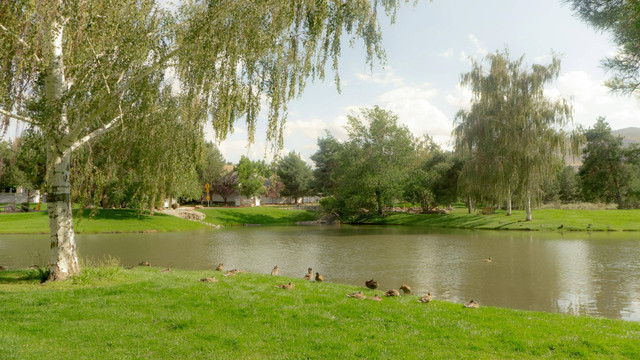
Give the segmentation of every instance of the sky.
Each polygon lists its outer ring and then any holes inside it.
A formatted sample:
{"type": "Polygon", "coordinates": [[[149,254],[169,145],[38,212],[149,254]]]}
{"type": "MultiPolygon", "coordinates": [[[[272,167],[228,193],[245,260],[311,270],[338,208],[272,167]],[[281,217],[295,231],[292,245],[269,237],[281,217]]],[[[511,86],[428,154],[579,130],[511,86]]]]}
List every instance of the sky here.
{"type": "MultiPolygon", "coordinates": [[[[550,97],[562,96],[572,100],[574,108],[574,125],[591,126],[598,116],[605,116],[613,129],[640,127],[640,98],[612,94],[602,83],[610,76],[601,67],[601,60],[617,50],[608,34],[599,33],[573,15],[569,7],[560,0],[436,0],[432,2],[420,0],[416,6],[406,5],[401,8],[393,25],[382,16],[383,45],[388,56],[384,65],[377,61],[372,70],[366,63],[364,49],[359,41],[352,49],[344,45],[339,70],[342,92],[338,92],[330,73],[325,81],[309,82],[303,94],[289,104],[282,155],[295,150],[312,166],[310,157],[317,149],[317,139],[328,131],[339,140],[345,140],[347,115],[358,112],[362,107],[380,106],[397,114],[400,122],[408,127],[415,136],[429,135],[445,149],[452,149],[451,131],[457,111],[469,108],[470,92],[459,85],[461,74],[471,70],[470,58],[481,60],[488,54],[508,48],[512,58],[523,56],[529,66],[534,63],[549,64],[552,52],[561,55],[562,69],[559,78],[544,90],[550,97]]],[[[257,129],[255,143],[249,147],[245,122],[238,119],[232,135],[218,145],[226,160],[236,164],[243,154],[255,160],[263,159],[270,160],[273,156],[266,141],[266,112],[262,113],[257,129]]],[[[206,137],[213,140],[212,124],[206,124],[206,137]]],[[[13,125],[6,135],[18,133],[13,125]]]]}
{"type": "MultiPolygon", "coordinates": [[[[377,62],[372,71],[365,61],[365,53],[360,42],[352,48],[344,47],[340,62],[341,94],[337,91],[331,75],[323,82],[309,83],[303,95],[289,104],[283,152],[296,151],[312,166],[310,157],[317,149],[317,137],[323,137],[326,130],[339,140],[348,138],[345,128],[347,115],[365,107],[377,105],[398,114],[400,122],[408,127],[415,136],[430,135],[444,148],[451,149],[451,133],[456,112],[469,107],[470,92],[459,85],[461,74],[471,70],[469,57],[481,60],[488,54],[508,48],[512,58],[523,56],[526,64],[550,64],[552,51],[561,56],[562,68],[559,78],[544,90],[550,96],[562,96],[572,100],[574,108],[574,125],[592,126],[598,116],[605,116],[613,129],[640,127],[640,98],[611,94],[603,83],[609,76],[601,66],[601,60],[617,50],[608,34],[599,33],[572,14],[571,9],[559,0],[435,0],[431,2],[422,0],[414,7],[408,4],[399,11],[395,24],[390,25],[388,19],[382,17],[383,43],[388,57],[384,65],[377,62]]],[[[237,163],[243,154],[255,160],[272,158],[265,141],[266,121],[263,116],[256,131],[256,142],[248,147],[246,128],[241,120],[237,122],[234,133],[218,145],[227,161],[237,163]]],[[[210,139],[212,130],[208,125],[210,139]]]]}

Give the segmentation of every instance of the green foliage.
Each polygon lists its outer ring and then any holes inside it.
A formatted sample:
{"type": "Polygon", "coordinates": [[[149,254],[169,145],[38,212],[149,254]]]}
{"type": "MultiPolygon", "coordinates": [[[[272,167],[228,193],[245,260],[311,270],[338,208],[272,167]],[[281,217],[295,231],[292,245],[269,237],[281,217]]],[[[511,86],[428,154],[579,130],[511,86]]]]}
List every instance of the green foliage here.
{"type": "Polygon", "coordinates": [[[338,162],[336,197],[345,204],[344,213],[353,213],[364,209],[381,214],[383,206],[392,206],[395,201],[401,197],[403,183],[414,152],[413,137],[406,126],[398,124],[397,116],[376,106],[371,109],[362,109],[359,116],[353,115],[348,116],[349,124],[347,128],[349,135],[349,140],[343,145],[338,162]]]}
{"type": "Polygon", "coordinates": [[[23,181],[20,185],[32,190],[39,190],[44,191],[46,176],[46,146],[43,134],[36,129],[30,127],[22,133],[18,140],[18,150],[16,162],[16,167],[24,174],[23,181]]]}
{"type": "Polygon", "coordinates": [[[277,174],[284,185],[284,189],[282,191],[282,195],[286,197],[291,197],[295,199],[305,196],[310,192],[311,181],[313,176],[310,166],[295,152],[291,152],[278,162],[277,174]]]}
{"type": "Polygon", "coordinates": [[[325,196],[335,194],[335,190],[337,186],[337,176],[336,171],[338,164],[342,144],[334,138],[331,134],[327,132],[324,137],[317,140],[318,150],[311,156],[311,160],[315,162],[315,168],[313,171],[313,187],[317,193],[325,196]]]}
{"type": "Polygon", "coordinates": [[[264,183],[264,178],[261,174],[261,167],[259,162],[252,161],[247,157],[243,155],[241,158],[237,168],[238,176],[238,192],[249,199],[263,194],[266,190],[264,183]]]}
{"type": "Polygon", "coordinates": [[[205,184],[212,184],[225,175],[224,170],[225,160],[222,154],[214,143],[210,142],[205,142],[203,149],[202,157],[196,169],[198,176],[199,183],[203,189],[205,184]]]}
{"type": "Polygon", "coordinates": [[[404,190],[404,199],[413,204],[419,204],[424,212],[428,211],[439,205],[452,205],[457,199],[457,183],[462,163],[455,154],[443,151],[429,139],[427,139],[428,146],[418,146],[418,159],[414,167],[409,173],[405,181],[404,190]]]}
{"type": "Polygon", "coordinates": [[[563,0],[571,5],[574,11],[578,16],[599,30],[609,32],[613,40],[617,46],[615,55],[605,59],[602,63],[605,69],[613,72],[614,77],[605,83],[613,90],[623,93],[634,93],[640,85],[640,3],[636,1],[585,0],[563,0]]]}
{"type": "Polygon", "coordinates": [[[558,196],[559,200],[563,203],[570,203],[582,200],[581,199],[581,183],[579,179],[578,175],[575,169],[571,166],[566,166],[557,174],[556,179],[558,186],[558,196]]]}
{"type": "Polygon", "coordinates": [[[403,359],[529,359],[541,358],[632,359],[640,352],[640,326],[637,322],[487,307],[471,310],[455,304],[436,299],[428,304],[419,304],[415,295],[384,299],[379,302],[346,298],[346,294],[362,290],[372,295],[383,291],[326,282],[318,283],[264,274],[244,274],[228,277],[215,273],[219,283],[201,283],[197,279],[212,276],[213,271],[191,271],[173,270],[162,274],[159,268],[139,269],[121,271],[114,279],[76,284],[70,281],[42,285],[22,280],[24,271],[0,272],[0,299],[3,305],[0,309],[0,352],[6,360],[55,359],[144,358],[146,354],[155,359],[336,359],[340,358],[403,359]],[[291,281],[297,285],[293,291],[285,291],[274,286],[291,281]],[[77,326],[59,326],[70,321],[77,326]]]}
{"type": "Polygon", "coordinates": [[[586,145],[583,151],[583,163],[579,170],[579,175],[581,180],[584,197],[587,201],[617,202],[619,208],[625,208],[628,196],[634,197],[633,181],[638,175],[634,164],[636,156],[634,147],[625,149],[622,143],[622,138],[613,136],[609,125],[603,117],[599,117],[593,128],[585,130],[586,145]]]}
{"type": "Polygon", "coordinates": [[[18,176],[14,175],[16,170],[15,161],[15,152],[12,150],[13,148],[12,144],[8,141],[2,140],[0,143],[0,190],[5,191],[10,190],[14,191],[18,185],[16,178],[18,176]]]}

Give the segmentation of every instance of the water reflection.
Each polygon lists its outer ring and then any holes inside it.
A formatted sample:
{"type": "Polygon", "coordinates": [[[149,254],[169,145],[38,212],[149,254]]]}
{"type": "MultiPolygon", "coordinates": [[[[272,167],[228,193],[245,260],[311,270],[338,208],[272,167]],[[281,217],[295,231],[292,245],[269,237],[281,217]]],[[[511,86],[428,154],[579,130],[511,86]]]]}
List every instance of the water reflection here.
{"type": "MultiPolygon", "coordinates": [[[[145,259],[155,266],[191,269],[213,269],[221,261],[227,269],[236,268],[254,272],[267,273],[278,263],[282,275],[302,278],[309,266],[325,275],[328,281],[360,285],[373,276],[378,281],[382,290],[397,288],[403,283],[411,284],[416,294],[432,292],[437,299],[459,302],[475,299],[482,304],[531,310],[591,315],[640,321],[640,244],[633,233],[557,233],[432,230],[412,227],[343,226],[339,227],[248,227],[188,233],[78,235],[78,248],[82,257],[98,259],[108,255],[118,258],[123,265],[133,265],[145,259]],[[490,263],[482,262],[487,256],[495,259],[490,263]]],[[[20,267],[46,263],[49,249],[47,236],[12,235],[0,237],[0,264],[11,267],[20,267]]]]}

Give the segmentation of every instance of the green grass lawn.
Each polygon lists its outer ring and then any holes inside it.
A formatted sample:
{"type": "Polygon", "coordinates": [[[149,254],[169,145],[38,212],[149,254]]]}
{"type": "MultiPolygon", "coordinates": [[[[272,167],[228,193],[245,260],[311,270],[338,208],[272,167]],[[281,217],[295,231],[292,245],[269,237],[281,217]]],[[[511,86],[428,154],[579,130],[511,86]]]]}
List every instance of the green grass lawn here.
{"type": "MultiPolygon", "coordinates": [[[[209,228],[207,225],[159,213],[152,216],[146,215],[139,215],[135,210],[107,209],[100,209],[95,216],[90,217],[90,211],[86,210],[80,220],[74,216],[74,225],[78,233],[132,232],[155,231],[159,232],[178,231],[189,231],[209,228]]],[[[46,211],[39,212],[4,214],[0,214],[0,234],[26,234],[49,233],[49,219],[46,211]]]]}
{"type": "Polygon", "coordinates": [[[206,215],[204,221],[213,224],[227,226],[249,224],[274,225],[279,225],[294,224],[299,221],[310,221],[319,219],[322,214],[315,211],[286,208],[281,208],[269,206],[261,206],[259,207],[229,208],[224,208],[202,209],[198,210],[206,215]]]}
{"type": "Polygon", "coordinates": [[[78,278],[64,282],[39,284],[37,270],[0,272],[0,356],[3,360],[18,359],[403,359],[527,359],[543,358],[564,359],[638,359],[640,355],[640,323],[617,320],[522,311],[498,308],[465,309],[460,305],[437,300],[429,304],[419,304],[416,296],[385,298],[380,302],[347,298],[346,293],[362,290],[371,295],[373,291],[339,284],[307,282],[303,280],[254,274],[240,274],[233,277],[224,277],[213,271],[175,271],[164,273],[158,268],[139,268],[131,271],[115,267],[85,268],[78,278]],[[291,281],[297,286],[294,290],[282,290],[274,286],[291,281]],[[202,283],[198,279],[216,274],[219,283],[202,283]]]}
{"type": "Polygon", "coordinates": [[[533,221],[525,222],[525,211],[513,211],[512,216],[506,216],[506,211],[496,211],[496,214],[490,215],[469,214],[463,209],[457,209],[447,214],[422,214],[392,213],[386,216],[368,215],[356,219],[353,223],[393,225],[414,225],[434,227],[472,229],[515,230],[549,230],[590,231],[613,231],[617,230],[640,231],[640,210],[563,210],[549,209],[533,210],[533,221]]]}

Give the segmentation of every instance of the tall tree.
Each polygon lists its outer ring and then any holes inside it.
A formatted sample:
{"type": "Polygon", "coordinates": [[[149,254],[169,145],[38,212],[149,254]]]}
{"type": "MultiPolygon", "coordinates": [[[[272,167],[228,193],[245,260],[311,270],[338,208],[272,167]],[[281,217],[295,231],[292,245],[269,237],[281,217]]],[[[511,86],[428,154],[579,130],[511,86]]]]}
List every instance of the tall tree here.
{"type": "Polygon", "coordinates": [[[544,178],[554,174],[554,159],[568,151],[568,137],[562,129],[572,118],[572,107],[564,98],[550,99],[543,94],[545,84],[557,78],[560,71],[560,59],[553,54],[551,64],[546,66],[534,64],[529,71],[523,63],[523,57],[511,61],[507,50],[486,56],[491,65],[486,73],[480,62],[472,60],[472,71],[462,75],[461,85],[469,87],[473,94],[472,105],[469,111],[461,110],[456,117],[457,125],[454,131],[456,138],[456,149],[470,158],[462,171],[463,183],[493,200],[506,199],[510,210],[511,195],[517,189],[526,209],[526,221],[532,220],[531,202],[537,194],[544,178]]]}
{"type": "Polygon", "coordinates": [[[44,191],[46,171],[46,153],[44,139],[40,132],[33,128],[30,128],[23,132],[18,140],[18,151],[16,161],[16,167],[23,175],[23,182],[21,185],[27,189],[27,210],[28,204],[32,190],[39,190],[42,194],[44,191]]]}
{"type": "Polygon", "coordinates": [[[246,117],[249,140],[253,140],[262,94],[269,98],[267,137],[281,144],[286,103],[301,92],[308,78],[324,78],[327,61],[331,62],[339,85],[337,72],[342,40],[349,36],[364,41],[368,62],[384,56],[377,16],[380,7],[393,18],[400,0],[364,1],[313,1],[197,0],[184,2],[175,13],[166,12],[153,0],[96,1],[90,0],[19,0],[1,2],[0,11],[0,114],[4,115],[2,126],[7,126],[9,117],[35,125],[41,130],[47,142],[47,191],[51,243],[50,280],[63,279],[79,272],[71,209],[70,161],[72,153],[109,131],[125,134],[143,115],[135,111],[143,94],[158,83],[140,81],[148,77],[162,77],[167,69],[173,69],[181,89],[188,99],[183,105],[188,116],[202,122],[211,117],[217,138],[224,139],[238,117],[246,117]],[[29,102],[37,103],[37,112],[26,108],[29,102]]]}
{"type": "Polygon", "coordinates": [[[630,177],[621,136],[613,136],[611,129],[604,117],[599,117],[593,127],[585,131],[586,145],[583,151],[583,163],[579,170],[579,174],[582,184],[583,193],[587,201],[615,201],[621,209],[625,207],[624,199],[628,188],[630,177]]]}
{"type": "Polygon", "coordinates": [[[238,176],[238,183],[237,187],[240,194],[248,198],[253,198],[266,192],[266,189],[264,185],[265,180],[261,173],[261,169],[260,162],[250,160],[249,158],[243,155],[241,158],[237,168],[238,176]]]}
{"type": "Polygon", "coordinates": [[[344,203],[347,211],[355,211],[361,208],[372,210],[382,215],[383,207],[393,205],[394,201],[401,197],[402,185],[413,154],[414,139],[407,127],[398,123],[398,116],[377,106],[370,109],[362,109],[359,115],[349,115],[347,128],[349,135],[349,141],[345,143],[339,160],[337,197],[344,203]]]}
{"type": "Polygon", "coordinates": [[[326,132],[325,137],[317,139],[318,150],[311,156],[311,160],[315,162],[315,168],[313,171],[313,178],[312,185],[316,192],[324,196],[332,195],[335,194],[336,182],[336,172],[339,156],[341,149],[341,145],[330,133],[326,132]]]}
{"type": "Polygon", "coordinates": [[[611,70],[615,76],[606,83],[612,90],[623,93],[632,93],[637,91],[640,86],[640,2],[633,0],[564,0],[565,3],[569,3],[578,16],[599,30],[610,33],[612,40],[616,43],[617,47],[615,55],[605,59],[602,63],[605,69],[611,70]]]}
{"type": "Polygon", "coordinates": [[[298,153],[291,152],[279,161],[277,171],[278,175],[285,186],[282,192],[282,196],[291,197],[295,200],[309,193],[312,176],[312,171],[309,165],[302,159],[298,153]]]}
{"type": "Polygon", "coordinates": [[[201,161],[198,166],[197,169],[199,181],[202,186],[207,183],[212,184],[217,179],[223,176],[224,172],[225,159],[214,143],[210,142],[206,142],[204,145],[201,161]]]}

